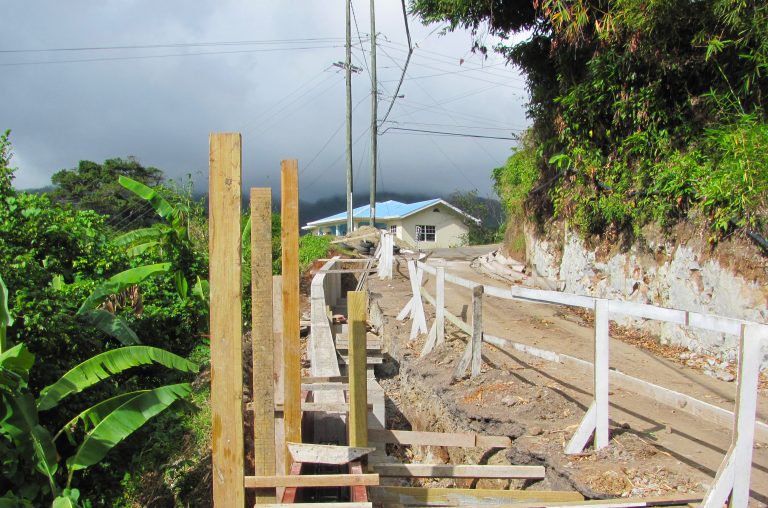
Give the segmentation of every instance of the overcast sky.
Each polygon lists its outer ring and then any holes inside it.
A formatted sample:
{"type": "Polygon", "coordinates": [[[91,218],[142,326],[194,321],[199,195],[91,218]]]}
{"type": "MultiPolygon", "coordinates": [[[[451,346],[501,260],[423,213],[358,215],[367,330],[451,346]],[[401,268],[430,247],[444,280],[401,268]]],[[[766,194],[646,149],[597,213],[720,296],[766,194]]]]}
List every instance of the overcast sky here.
{"type": "MultiPolygon", "coordinates": [[[[60,169],[75,167],[81,158],[101,162],[107,158],[135,156],[145,165],[157,166],[173,179],[190,173],[199,189],[207,188],[208,134],[215,131],[237,131],[243,134],[244,186],[278,185],[280,159],[298,158],[302,199],[309,200],[345,192],[345,104],[344,73],[331,64],[344,60],[344,0],[290,1],[219,0],[206,2],[185,0],[0,1],[0,130],[11,128],[17,188],[48,186],[51,174],[60,169]]],[[[382,130],[392,127],[510,138],[526,126],[524,107],[527,96],[521,75],[493,54],[487,60],[470,52],[472,39],[466,31],[441,36],[439,26],[424,26],[412,17],[408,19],[415,50],[398,98],[382,130]]],[[[477,188],[481,195],[492,195],[491,169],[504,163],[515,141],[434,135],[390,129],[379,137],[379,190],[441,194],[477,188]]],[[[354,1],[362,48],[353,24],[353,63],[364,71],[353,76],[355,205],[367,203],[370,169],[370,81],[369,4],[365,0],[354,1]]],[[[377,16],[380,119],[388,109],[408,52],[400,1],[377,0],[377,16]]]]}

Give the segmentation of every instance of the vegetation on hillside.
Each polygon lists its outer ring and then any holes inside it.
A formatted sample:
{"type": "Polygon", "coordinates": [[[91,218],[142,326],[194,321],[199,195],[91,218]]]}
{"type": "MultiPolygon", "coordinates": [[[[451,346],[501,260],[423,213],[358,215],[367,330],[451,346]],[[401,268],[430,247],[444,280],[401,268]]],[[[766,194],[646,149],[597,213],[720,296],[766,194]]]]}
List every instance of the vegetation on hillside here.
{"type": "Polygon", "coordinates": [[[508,41],[494,48],[525,73],[530,94],[528,113],[533,122],[528,138],[504,167],[495,171],[496,187],[508,193],[501,196],[510,206],[525,192],[528,213],[541,224],[552,217],[566,218],[586,235],[638,231],[651,220],[668,227],[683,218],[698,221],[710,229],[713,241],[742,228],[767,233],[768,209],[768,3],[756,0],[716,0],[692,4],[685,0],[644,1],[562,0],[504,1],[468,0],[413,0],[411,9],[426,22],[448,22],[449,28],[468,27],[478,36],[474,49],[485,52],[480,35],[490,32],[508,41]],[[511,36],[524,32],[529,36],[520,42],[511,42],[511,36]],[[531,186],[529,175],[537,173],[536,183],[531,186]]]}

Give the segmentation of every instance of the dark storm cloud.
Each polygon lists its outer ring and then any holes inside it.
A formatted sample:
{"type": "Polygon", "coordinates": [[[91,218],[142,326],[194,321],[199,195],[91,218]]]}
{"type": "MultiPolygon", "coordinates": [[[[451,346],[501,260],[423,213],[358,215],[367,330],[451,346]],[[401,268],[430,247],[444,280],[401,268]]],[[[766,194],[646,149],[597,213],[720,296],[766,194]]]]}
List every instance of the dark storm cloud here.
{"type": "MultiPolygon", "coordinates": [[[[18,187],[46,186],[53,171],[75,166],[80,159],[98,160],[135,155],[145,164],[159,167],[174,179],[191,173],[199,188],[207,187],[207,138],[210,131],[242,131],[245,185],[276,185],[280,158],[299,158],[303,199],[312,199],[344,191],[344,75],[331,65],[344,58],[344,48],[294,49],[302,46],[339,45],[329,42],[299,45],[284,43],[268,47],[283,51],[259,51],[265,46],[226,46],[31,53],[0,53],[0,64],[98,59],[105,61],[0,66],[0,129],[12,128],[18,187]],[[213,55],[167,56],[212,51],[213,55]]],[[[162,1],[50,1],[4,3],[0,49],[86,47],[201,42],[344,37],[344,2],[162,1]]],[[[400,94],[387,126],[505,136],[526,123],[521,109],[526,97],[519,76],[493,59],[484,62],[468,52],[470,36],[462,33],[441,37],[411,20],[414,41],[419,43],[400,94]],[[467,69],[486,65],[482,73],[467,69]]],[[[490,170],[504,161],[513,142],[418,135],[392,130],[379,138],[382,189],[440,194],[459,189],[490,190],[490,170]]],[[[384,36],[379,53],[379,79],[383,84],[380,114],[385,113],[406,55],[399,2],[378,2],[376,30],[384,36]]],[[[356,194],[361,202],[367,199],[369,163],[369,76],[364,72],[354,76],[354,119],[356,194]]],[[[368,2],[356,1],[358,22],[364,38],[368,30],[368,2]]],[[[354,64],[364,67],[363,54],[358,48],[354,64]]]]}

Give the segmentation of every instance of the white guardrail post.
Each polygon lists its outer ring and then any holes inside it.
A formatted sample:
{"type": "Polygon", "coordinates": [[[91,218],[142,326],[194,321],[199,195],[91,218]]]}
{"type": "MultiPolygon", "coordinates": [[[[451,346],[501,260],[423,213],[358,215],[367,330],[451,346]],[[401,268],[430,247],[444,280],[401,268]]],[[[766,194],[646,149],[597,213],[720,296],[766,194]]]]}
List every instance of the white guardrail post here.
{"type": "Polygon", "coordinates": [[[729,506],[733,508],[746,507],[748,503],[756,413],[757,393],[759,378],[762,343],[768,340],[768,325],[744,324],[740,335],[739,352],[738,381],[732,444],[721,465],[713,483],[703,501],[702,506],[708,508],[720,508],[730,498],[729,506]]]}
{"type": "Polygon", "coordinates": [[[577,454],[582,452],[593,432],[595,449],[598,450],[608,446],[610,440],[609,432],[609,318],[608,301],[603,299],[596,299],[594,307],[595,311],[594,371],[593,401],[575,433],[565,448],[565,454],[577,454]]]}

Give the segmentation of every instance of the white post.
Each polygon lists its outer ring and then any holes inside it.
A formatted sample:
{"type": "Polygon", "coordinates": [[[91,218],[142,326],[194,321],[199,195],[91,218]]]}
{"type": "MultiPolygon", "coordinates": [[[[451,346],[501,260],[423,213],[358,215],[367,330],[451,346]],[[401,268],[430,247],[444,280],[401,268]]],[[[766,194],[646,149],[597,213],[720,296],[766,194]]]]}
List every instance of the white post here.
{"type": "Polygon", "coordinates": [[[594,386],[594,392],[596,425],[594,442],[596,451],[609,445],[609,333],[609,320],[608,301],[604,299],[596,299],[595,304],[594,386]]]}
{"type": "Polygon", "coordinates": [[[436,344],[441,344],[444,342],[445,326],[445,269],[442,267],[437,267],[436,274],[436,320],[435,324],[436,328],[436,344]]]}
{"type": "Polygon", "coordinates": [[[737,395],[735,407],[735,420],[731,447],[725,457],[712,485],[702,503],[703,508],[721,508],[730,495],[730,508],[746,507],[749,500],[749,488],[751,472],[757,399],[761,354],[761,347],[764,341],[768,341],[768,326],[756,324],[743,324],[741,330],[739,348],[739,365],[737,395]]]}
{"type": "Polygon", "coordinates": [[[482,317],[482,304],[484,289],[482,285],[474,287],[472,296],[473,312],[472,322],[473,330],[471,339],[472,349],[472,357],[471,378],[480,375],[482,362],[482,317]]]}
{"type": "Polygon", "coordinates": [[[415,272],[415,276],[412,276],[411,281],[414,303],[412,309],[412,325],[410,337],[410,340],[414,340],[419,333],[426,333],[428,332],[420,290],[424,272],[422,268],[416,268],[415,262],[411,261],[413,268],[409,268],[409,273],[415,272]]]}

